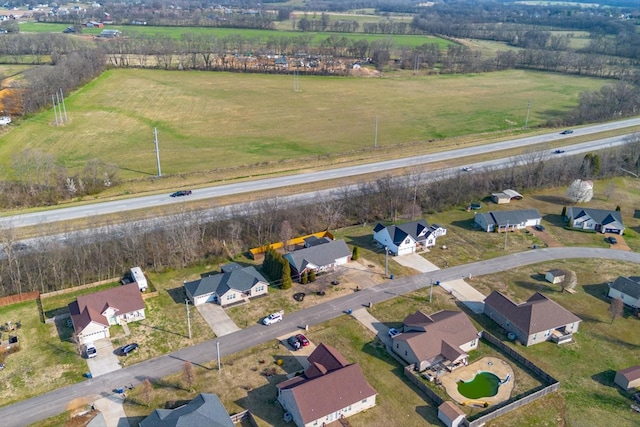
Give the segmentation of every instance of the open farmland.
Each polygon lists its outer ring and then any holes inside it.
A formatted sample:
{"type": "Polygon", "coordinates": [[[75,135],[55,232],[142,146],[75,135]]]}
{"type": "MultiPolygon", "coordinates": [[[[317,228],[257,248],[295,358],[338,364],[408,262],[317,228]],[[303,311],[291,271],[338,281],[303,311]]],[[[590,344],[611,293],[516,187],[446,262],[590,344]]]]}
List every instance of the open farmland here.
{"type": "Polygon", "coordinates": [[[299,77],[299,92],[294,92],[292,76],[141,70],[110,70],[66,99],[69,123],[55,128],[52,110],[42,113],[14,128],[4,136],[0,151],[0,164],[8,165],[16,152],[28,149],[54,153],[59,162],[72,170],[80,170],[88,159],[96,158],[119,165],[123,178],[136,178],[156,174],[156,165],[153,144],[153,128],[158,127],[162,168],[166,175],[295,159],[303,162],[330,154],[354,152],[373,145],[375,117],[379,117],[378,146],[391,146],[494,132],[519,130],[524,124],[528,99],[533,104],[528,126],[540,125],[572,107],[582,91],[599,89],[605,80],[520,71],[473,75],[413,77],[399,74],[386,78],[359,78],[299,77]]]}

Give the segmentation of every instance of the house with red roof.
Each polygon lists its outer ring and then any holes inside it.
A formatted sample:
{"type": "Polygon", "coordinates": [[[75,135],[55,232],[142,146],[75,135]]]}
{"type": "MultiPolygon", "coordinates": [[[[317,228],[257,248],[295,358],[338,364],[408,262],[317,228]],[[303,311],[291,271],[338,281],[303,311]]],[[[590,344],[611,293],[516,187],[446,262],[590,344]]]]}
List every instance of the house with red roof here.
{"type": "Polygon", "coordinates": [[[278,400],[286,412],[284,416],[289,418],[299,427],[316,427],[328,424],[334,421],[348,417],[375,406],[377,393],[367,382],[359,365],[350,363],[334,348],[325,344],[320,344],[308,357],[309,366],[303,374],[278,384],[278,400]]]}
{"type": "Polygon", "coordinates": [[[145,319],[145,306],[137,282],[81,296],[68,305],[77,341],[82,344],[109,337],[109,326],[136,321],[145,319]]]}

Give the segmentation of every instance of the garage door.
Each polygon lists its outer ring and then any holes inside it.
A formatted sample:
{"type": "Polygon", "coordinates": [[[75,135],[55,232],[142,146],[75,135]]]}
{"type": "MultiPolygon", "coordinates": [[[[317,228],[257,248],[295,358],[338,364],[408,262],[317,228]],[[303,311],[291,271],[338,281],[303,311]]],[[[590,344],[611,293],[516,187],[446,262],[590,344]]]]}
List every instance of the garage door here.
{"type": "Polygon", "coordinates": [[[101,331],[90,334],[83,335],[82,340],[83,344],[88,342],[97,341],[97,340],[107,338],[107,334],[106,331],[101,331]]]}

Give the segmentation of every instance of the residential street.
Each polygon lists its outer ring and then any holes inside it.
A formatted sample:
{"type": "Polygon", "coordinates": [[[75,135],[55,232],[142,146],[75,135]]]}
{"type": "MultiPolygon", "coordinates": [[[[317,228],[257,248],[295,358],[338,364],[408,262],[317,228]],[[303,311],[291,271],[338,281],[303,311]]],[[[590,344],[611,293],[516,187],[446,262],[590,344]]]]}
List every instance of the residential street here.
{"type": "Polygon", "coordinates": [[[640,254],[634,252],[593,248],[547,248],[509,255],[497,258],[387,281],[379,285],[293,313],[286,313],[282,322],[269,326],[256,325],[209,341],[127,367],[97,378],[87,380],[11,405],[0,408],[0,418],[5,426],[25,426],[58,414],[66,410],[68,403],[73,399],[83,397],[90,401],[113,395],[115,389],[131,384],[138,385],[146,378],[158,379],[181,370],[185,360],[197,366],[216,359],[216,342],[220,342],[220,352],[223,356],[270,341],[307,325],[313,326],[344,314],[348,309],[355,310],[367,306],[370,302],[376,304],[402,294],[408,293],[430,285],[431,280],[444,283],[470,276],[481,276],[522,266],[556,259],[579,258],[593,258],[612,259],[640,264],[640,254]]]}

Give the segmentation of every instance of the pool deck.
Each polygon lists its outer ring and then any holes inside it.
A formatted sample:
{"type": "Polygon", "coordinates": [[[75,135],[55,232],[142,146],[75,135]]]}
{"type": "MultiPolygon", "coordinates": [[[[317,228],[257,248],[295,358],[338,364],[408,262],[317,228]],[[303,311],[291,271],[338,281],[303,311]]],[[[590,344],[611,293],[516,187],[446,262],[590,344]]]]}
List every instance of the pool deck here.
{"type": "Polygon", "coordinates": [[[491,357],[485,357],[467,366],[455,370],[439,377],[439,379],[451,398],[460,404],[470,403],[474,402],[480,405],[485,402],[492,405],[509,399],[514,387],[514,372],[511,366],[507,362],[502,359],[491,357]],[[477,373],[482,371],[491,372],[503,380],[509,375],[511,379],[506,383],[499,386],[498,392],[495,396],[476,399],[470,399],[460,394],[457,388],[457,382],[460,380],[469,381],[473,379],[477,373]]]}

